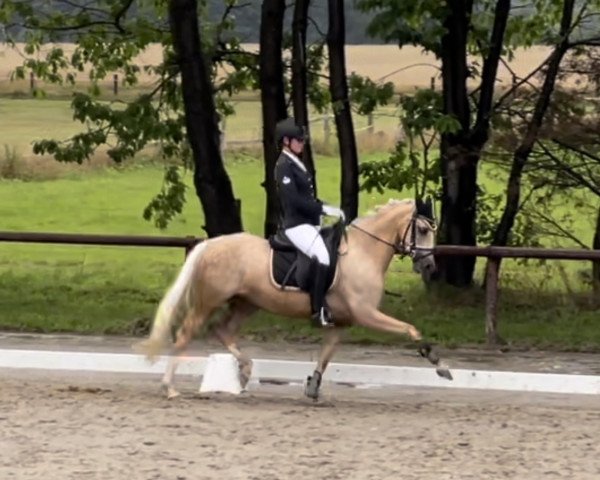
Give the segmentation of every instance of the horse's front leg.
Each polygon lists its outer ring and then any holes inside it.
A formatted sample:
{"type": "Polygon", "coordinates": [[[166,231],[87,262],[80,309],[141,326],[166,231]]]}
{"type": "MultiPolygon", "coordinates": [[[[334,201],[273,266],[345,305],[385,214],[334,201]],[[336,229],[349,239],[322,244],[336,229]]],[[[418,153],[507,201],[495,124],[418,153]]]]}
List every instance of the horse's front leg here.
{"type": "Polygon", "coordinates": [[[305,395],[310,398],[317,400],[319,396],[320,387],[323,374],[329,363],[336,349],[339,344],[342,332],[340,328],[336,327],[331,329],[325,330],[324,339],[316,369],[313,373],[313,375],[308,377],[305,389],[305,395]]]}
{"type": "Polygon", "coordinates": [[[407,335],[416,342],[419,342],[419,354],[428,360],[437,367],[436,371],[439,376],[452,380],[452,376],[448,366],[440,360],[439,355],[428,342],[423,342],[421,334],[417,328],[410,324],[396,319],[377,310],[374,310],[365,314],[357,315],[356,319],[356,323],[363,326],[377,330],[402,335],[407,335]]]}

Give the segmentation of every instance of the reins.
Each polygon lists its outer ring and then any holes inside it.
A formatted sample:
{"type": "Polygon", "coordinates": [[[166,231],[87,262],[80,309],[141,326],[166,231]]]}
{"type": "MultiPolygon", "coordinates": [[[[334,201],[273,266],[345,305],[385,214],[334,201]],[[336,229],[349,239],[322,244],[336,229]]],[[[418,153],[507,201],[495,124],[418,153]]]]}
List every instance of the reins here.
{"type": "Polygon", "coordinates": [[[352,222],[350,226],[358,230],[377,241],[390,247],[394,250],[394,254],[399,254],[401,258],[407,255],[413,257],[416,252],[422,251],[426,252],[423,257],[433,255],[433,249],[429,248],[416,247],[416,221],[418,218],[422,218],[426,220],[434,231],[436,228],[431,219],[415,213],[411,219],[410,223],[411,227],[411,243],[407,246],[406,237],[407,237],[409,228],[406,228],[401,243],[392,243],[375,235],[352,222]]]}
{"type": "Polygon", "coordinates": [[[402,252],[401,251],[396,244],[387,241],[375,235],[360,227],[354,223],[351,223],[350,226],[362,232],[368,236],[394,249],[395,254],[399,254],[402,252]]]}

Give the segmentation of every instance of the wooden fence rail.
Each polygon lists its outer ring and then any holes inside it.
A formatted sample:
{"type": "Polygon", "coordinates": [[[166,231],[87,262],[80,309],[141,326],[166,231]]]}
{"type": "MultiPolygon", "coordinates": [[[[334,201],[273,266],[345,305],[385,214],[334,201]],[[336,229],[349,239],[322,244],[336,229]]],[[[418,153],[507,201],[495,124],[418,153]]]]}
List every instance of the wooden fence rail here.
{"type": "Polygon", "coordinates": [[[561,260],[600,261],[600,250],[569,249],[491,246],[481,247],[445,245],[438,245],[435,250],[435,254],[441,256],[467,256],[488,257],[485,280],[486,294],[485,319],[485,329],[488,344],[494,345],[500,343],[501,339],[498,333],[498,317],[497,312],[499,287],[500,263],[503,258],[528,258],[561,260]]]}
{"type": "Polygon", "coordinates": [[[190,236],[182,237],[158,236],[122,235],[86,234],[55,233],[37,232],[12,232],[0,231],[0,242],[36,243],[67,244],[94,245],[130,246],[145,247],[172,247],[183,248],[187,251],[197,243],[203,240],[202,238],[190,236]]]}
{"type": "MultiPolygon", "coordinates": [[[[438,256],[466,256],[487,257],[489,260],[486,272],[486,289],[485,330],[488,343],[495,344],[499,342],[497,314],[500,263],[503,258],[529,258],[563,260],[594,261],[600,261],[600,250],[535,248],[522,247],[470,246],[438,245],[433,253],[438,256]]],[[[78,234],[35,232],[12,232],[0,231],[0,242],[41,243],[93,245],[131,246],[142,247],[169,247],[184,248],[186,253],[196,244],[205,239],[193,236],[181,237],[125,235],[78,234]]]]}

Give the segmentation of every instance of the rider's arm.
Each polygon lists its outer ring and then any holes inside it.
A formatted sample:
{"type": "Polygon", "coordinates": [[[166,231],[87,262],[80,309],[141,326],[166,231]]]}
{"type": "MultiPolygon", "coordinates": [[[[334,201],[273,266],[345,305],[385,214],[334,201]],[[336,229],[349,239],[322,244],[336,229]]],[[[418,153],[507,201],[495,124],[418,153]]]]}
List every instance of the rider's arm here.
{"type": "Polygon", "coordinates": [[[277,163],[276,174],[276,180],[280,194],[283,200],[296,210],[310,216],[319,216],[322,212],[322,202],[313,196],[300,194],[297,187],[295,177],[291,166],[286,162],[277,163]]]}

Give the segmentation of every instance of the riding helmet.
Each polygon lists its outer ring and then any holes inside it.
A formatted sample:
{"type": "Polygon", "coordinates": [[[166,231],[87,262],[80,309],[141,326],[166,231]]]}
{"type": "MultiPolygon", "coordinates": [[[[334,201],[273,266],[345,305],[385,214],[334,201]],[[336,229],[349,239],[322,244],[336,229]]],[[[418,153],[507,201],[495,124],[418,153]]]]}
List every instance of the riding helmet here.
{"type": "Polygon", "coordinates": [[[275,132],[277,141],[281,141],[283,137],[294,138],[300,140],[304,140],[305,134],[303,127],[296,125],[295,119],[291,117],[285,119],[278,122],[276,126],[275,132]]]}

